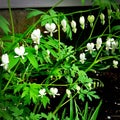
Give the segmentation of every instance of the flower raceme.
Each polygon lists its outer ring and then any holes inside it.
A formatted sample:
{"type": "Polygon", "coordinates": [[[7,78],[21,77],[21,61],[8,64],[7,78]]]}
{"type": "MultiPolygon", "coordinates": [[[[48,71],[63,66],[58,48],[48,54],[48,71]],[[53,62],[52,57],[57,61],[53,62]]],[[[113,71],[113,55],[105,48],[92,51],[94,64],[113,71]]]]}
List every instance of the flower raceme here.
{"type": "Polygon", "coordinates": [[[106,50],[112,49],[113,53],[115,50],[118,46],[118,42],[115,41],[114,38],[107,38],[106,45],[106,50]]]}
{"type": "Polygon", "coordinates": [[[49,24],[51,23],[47,23],[45,26],[45,29],[48,30],[43,32],[46,33],[50,33],[51,38],[53,35],[53,33],[57,32],[56,25],[53,23],[49,24]]]}
{"type": "Polygon", "coordinates": [[[8,54],[3,54],[1,58],[2,62],[2,64],[0,66],[4,66],[3,67],[6,71],[8,68],[9,59],[8,54]]]}
{"type": "Polygon", "coordinates": [[[17,55],[16,57],[15,55],[15,59],[17,57],[22,57],[22,59],[24,59],[24,55],[27,55],[27,53],[25,53],[25,49],[24,46],[19,46],[21,47],[16,47],[14,50],[17,55]]]}
{"type": "Polygon", "coordinates": [[[41,35],[40,29],[36,29],[32,32],[31,37],[32,39],[35,44],[40,44],[40,40],[41,36],[40,33],[41,35]]]}
{"type": "Polygon", "coordinates": [[[80,56],[80,61],[83,65],[86,59],[85,54],[86,53],[81,53],[80,56]]]}

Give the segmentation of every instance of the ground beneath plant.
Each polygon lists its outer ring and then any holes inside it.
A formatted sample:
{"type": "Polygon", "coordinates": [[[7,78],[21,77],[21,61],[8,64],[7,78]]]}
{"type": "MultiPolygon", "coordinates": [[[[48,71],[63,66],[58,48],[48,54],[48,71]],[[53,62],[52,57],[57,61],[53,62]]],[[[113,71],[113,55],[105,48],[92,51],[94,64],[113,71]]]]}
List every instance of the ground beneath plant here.
{"type": "Polygon", "coordinates": [[[97,73],[97,75],[99,78],[100,79],[103,81],[104,85],[104,87],[99,89],[98,92],[103,101],[102,106],[99,113],[98,120],[120,120],[120,69],[109,69],[109,70],[102,72],[97,73]]]}

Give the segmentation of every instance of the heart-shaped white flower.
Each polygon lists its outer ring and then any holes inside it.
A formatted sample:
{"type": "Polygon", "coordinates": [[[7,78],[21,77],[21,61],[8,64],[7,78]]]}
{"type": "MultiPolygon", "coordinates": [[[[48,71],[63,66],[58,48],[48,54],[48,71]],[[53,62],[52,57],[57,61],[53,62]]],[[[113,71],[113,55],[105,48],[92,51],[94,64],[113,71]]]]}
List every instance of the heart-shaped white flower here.
{"type": "Polygon", "coordinates": [[[65,19],[64,18],[61,22],[62,27],[63,27],[62,29],[65,33],[66,31],[66,29],[67,23],[65,19]]]}
{"type": "Polygon", "coordinates": [[[45,27],[47,31],[43,32],[46,33],[50,33],[50,36],[53,36],[53,33],[57,32],[56,27],[57,26],[53,23],[49,24],[51,23],[47,23],[45,26],[45,27]]]}
{"type": "Polygon", "coordinates": [[[85,54],[86,53],[81,53],[80,56],[80,61],[83,65],[86,59],[85,54]]]}
{"type": "Polygon", "coordinates": [[[25,49],[24,46],[19,46],[21,47],[17,47],[14,49],[15,53],[19,56],[15,56],[15,57],[19,57],[20,55],[24,60],[24,55],[27,55],[27,53],[25,53],[25,49]]]}
{"type": "Polygon", "coordinates": [[[56,88],[52,88],[54,87],[50,88],[50,91],[54,98],[55,98],[56,95],[61,95],[58,93],[58,89],[56,88]]]}
{"type": "Polygon", "coordinates": [[[5,70],[9,69],[8,68],[9,59],[8,54],[3,54],[1,58],[2,62],[2,64],[0,64],[1,67],[2,65],[5,70]]]}
{"type": "Polygon", "coordinates": [[[36,29],[32,32],[31,37],[32,39],[35,44],[40,44],[40,40],[41,36],[40,33],[41,35],[40,29],[36,29]]]}
{"type": "Polygon", "coordinates": [[[86,28],[85,27],[85,18],[86,17],[82,16],[79,18],[79,22],[82,29],[86,28]]]}

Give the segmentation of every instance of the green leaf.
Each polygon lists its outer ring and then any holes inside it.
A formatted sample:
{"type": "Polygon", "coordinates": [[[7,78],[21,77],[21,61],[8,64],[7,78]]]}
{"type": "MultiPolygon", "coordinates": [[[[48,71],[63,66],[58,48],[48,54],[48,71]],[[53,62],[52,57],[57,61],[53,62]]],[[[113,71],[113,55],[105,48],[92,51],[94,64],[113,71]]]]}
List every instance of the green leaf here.
{"type": "Polygon", "coordinates": [[[33,53],[29,51],[28,50],[28,54],[26,55],[28,59],[33,66],[34,68],[38,69],[38,63],[33,53]]]}
{"type": "Polygon", "coordinates": [[[58,20],[56,12],[52,9],[51,8],[49,12],[53,20],[57,25],[58,21],[58,20]]]}
{"type": "Polygon", "coordinates": [[[30,120],[39,120],[41,115],[40,114],[36,114],[31,112],[30,115],[30,120]]]}
{"type": "Polygon", "coordinates": [[[47,105],[48,104],[50,103],[50,99],[46,96],[43,96],[42,98],[41,96],[41,101],[44,107],[45,109],[47,105]]]}
{"type": "Polygon", "coordinates": [[[38,84],[34,83],[33,83],[31,84],[30,85],[30,99],[34,100],[33,101],[33,103],[35,103],[36,105],[38,97],[38,93],[40,86],[38,84]]]}
{"type": "Polygon", "coordinates": [[[25,105],[30,104],[30,88],[26,86],[25,88],[24,86],[23,92],[21,96],[21,98],[24,98],[24,103],[25,105]]]}
{"type": "Polygon", "coordinates": [[[2,16],[0,14],[0,28],[5,32],[3,33],[8,34],[10,32],[9,25],[8,21],[2,16]]]}
{"type": "Polygon", "coordinates": [[[120,31],[120,25],[116,25],[112,27],[111,32],[120,31]]]}
{"type": "Polygon", "coordinates": [[[8,67],[10,70],[15,66],[17,65],[20,59],[20,57],[16,58],[15,58],[13,54],[10,54],[9,57],[10,62],[9,60],[9,66],[8,67]]]}
{"type": "Polygon", "coordinates": [[[97,120],[97,118],[100,108],[102,104],[102,100],[101,100],[94,112],[93,115],[92,115],[90,120],[97,120]]]}
{"type": "Polygon", "coordinates": [[[43,26],[47,23],[52,23],[52,19],[51,16],[46,14],[47,15],[42,15],[41,18],[41,26],[43,26]]]}
{"type": "MultiPolygon", "coordinates": [[[[38,15],[45,14],[45,12],[38,10],[34,9],[30,9],[31,10],[32,10],[27,16],[28,19],[34,17],[38,15]]],[[[29,9],[28,9],[28,10],[29,10],[29,9]]]]}

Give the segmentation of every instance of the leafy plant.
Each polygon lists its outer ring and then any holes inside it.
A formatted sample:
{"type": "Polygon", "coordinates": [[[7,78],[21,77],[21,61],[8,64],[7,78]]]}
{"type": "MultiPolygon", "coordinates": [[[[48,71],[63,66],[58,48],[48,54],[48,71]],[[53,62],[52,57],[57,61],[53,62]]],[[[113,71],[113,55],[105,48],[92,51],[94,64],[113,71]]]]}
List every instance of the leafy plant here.
{"type": "MultiPolygon", "coordinates": [[[[119,41],[119,25],[112,25],[113,22],[120,19],[118,9],[116,9],[117,5],[115,6],[112,2],[108,3],[108,0],[103,2],[94,0],[95,6],[91,6],[88,10],[84,10],[76,11],[68,13],[63,13],[55,10],[56,5],[51,8],[46,12],[40,10],[34,9],[29,9],[30,11],[27,17],[29,19],[37,16],[38,18],[35,23],[30,26],[24,33],[19,34],[15,33],[13,23],[13,18],[11,13],[10,15],[11,21],[12,33],[10,33],[8,21],[2,16],[0,16],[0,22],[2,30],[5,34],[0,38],[1,48],[1,58],[0,71],[1,75],[0,80],[0,118],[8,120],[36,120],[43,119],[52,120],[50,119],[58,120],[60,119],[71,120],[75,119],[76,120],[80,119],[85,120],[93,120],[97,119],[97,116],[102,103],[101,100],[99,104],[89,115],[88,104],[86,101],[92,102],[93,99],[100,99],[95,88],[96,82],[99,82],[102,87],[103,85],[102,81],[97,78],[90,77],[88,73],[95,73],[102,70],[109,69],[110,67],[115,68],[119,68],[119,54],[120,50],[119,41]],[[66,44],[64,39],[68,39],[75,42],[75,46],[66,44]],[[94,33],[98,24],[102,26],[102,30],[101,30],[96,34],[94,33]],[[80,14],[79,23],[74,20],[74,16],[77,14],[80,14]],[[86,103],[85,107],[83,110],[79,107],[79,103],[86,103]],[[98,16],[94,15],[94,11],[98,10],[97,15],[98,16]],[[77,41],[74,40],[74,35],[78,36],[77,37],[77,41]],[[65,34],[66,38],[61,36],[61,34],[65,34]],[[112,7],[114,7],[114,11],[112,11],[112,7]],[[88,16],[84,16],[85,12],[88,16]],[[78,34],[80,30],[81,35],[78,34]],[[109,4],[108,8],[105,7],[109,4]],[[107,12],[104,14],[102,13],[107,12]]],[[[86,1],[82,0],[82,4],[86,1]]],[[[9,6],[9,12],[11,9],[9,6]]],[[[59,3],[63,1],[59,1],[59,3]]]]}

